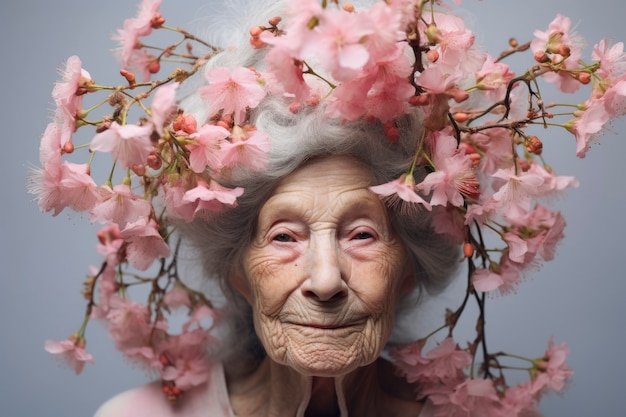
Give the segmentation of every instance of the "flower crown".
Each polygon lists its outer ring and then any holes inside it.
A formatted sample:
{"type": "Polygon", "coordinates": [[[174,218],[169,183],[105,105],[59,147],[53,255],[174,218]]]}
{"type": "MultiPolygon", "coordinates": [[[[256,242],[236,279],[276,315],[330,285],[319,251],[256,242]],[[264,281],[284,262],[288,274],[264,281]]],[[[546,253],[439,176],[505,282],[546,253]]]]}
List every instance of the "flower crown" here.
{"type": "Polygon", "coordinates": [[[205,73],[206,83],[198,92],[207,105],[206,122],[199,126],[195,117],[178,107],[177,89],[223,51],[184,30],[167,26],[159,11],[160,0],[142,0],[137,17],[126,20],[116,36],[124,83],[116,86],[97,85],[76,55],[68,59],[52,92],[57,109],[40,142],[40,167],[31,178],[30,191],[35,194],[41,210],[57,215],[66,208],[88,213],[91,221],[105,225],[98,233],[97,251],[105,258],[100,268],[93,269],[83,285],[87,306],[82,326],[65,341],[46,341],[46,350],[58,356],[79,374],[92,357],[85,351],[87,323],[92,319],[104,319],[118,350],[135,363],[160,374],[164,393],[172,400],[208,379],[211,362],[208,355],[218,342],[211,332],[217,314],[204,294],[187,286],[180,277],[171,219],[187,221],[235,206],[244,188],[227,188],[219,183],[220,174],[239,166],[258,171],[265,167],[270,146],[266,134],[254,126],[249,114],[268,96],[281,97],[294,114],[309,106],[323,106],[328,119],[382,122],[388,141],[395,142],[400,134],[394,120],[410,111],[421,110],[425,129],[409,171],[391,182],[371,187],[371,191],[434,211],[434,228],[460,244],[468,267],[467,291],[457,310],[447,311],[442,325],[427,337],[391,350],[398,370],[419,388],[419,397],[435,409],[455,414],[482,409],[484,415],[519,415],[534,410],[544,392],[562,390],[572,373],[565,361],[568,345],[549,342],[546,352],[534,360],[486,349],[483,309],[489,295],[513,293],[523,274],[543,261],[552,260],[566,224],[563,216],[539,203],[578,183],[574,177],[557,176],[542,156],[543,141],[531,132],[533,125],[564,129],[574,136],[573,152],[581,159],[612,118],[626,114],[626,56],[621,42],[612,46],[604,39],[594,46],[590,64],[582,61],[582,40],[572,32],[570,19],[560,15],[529,43],[509,42],[510,47],[496,58],[476,49],[472,32],[439,0],[390,0],[374,2],[369,8],[357,8],[346,1],[288,0],[283,18],[276,16],[250,29],[250,45],[266,51],[262,69],[214,67],[205,73]],[[471,300],[478,304],[477,335],[462,348],[453,338],[455,326],[471,300]],[[543,81],[567,94],[588,87],[588,100],[570,105],[555,104],[542,96],[543,81]],[[512,359],[527,365],[528,380],[515,386],[507,384],[504,371],[512,359]],[[526,71],[516,75],[504,62],[508,56],[531,50],[534,58],[526,71]],[[155,30],[172,32],[178,40],[162,48],[147,46],[143,40],[155,30]],[[189,314],[180,334],[168,330],[169,311],[185,307],[189,314]],[[104,157],[107,152],[113,161],[109,174],[97,179],[91,174],[93,161],[104,157]],[[146,303],[131,300],[128,289],[140,283],[150,287],[146,303]],[[95,136],[87,144],[74,144],[76,129],[94,127],[95,136]],[[429,172],[421,183],[415,184],[414,167],[425,166],[429,172]],[[424,353],[428,339],[447,331],[438,345],[424,353]],[[105,96],[88,109],[83,107],[83,97],[105,96]],[[73,162],[85,150],[86,163],[73,162]],[[168,76],[159,75],[173,64],[168,76]],[[106,115],[93,117],[105,108],[106,115]]]}

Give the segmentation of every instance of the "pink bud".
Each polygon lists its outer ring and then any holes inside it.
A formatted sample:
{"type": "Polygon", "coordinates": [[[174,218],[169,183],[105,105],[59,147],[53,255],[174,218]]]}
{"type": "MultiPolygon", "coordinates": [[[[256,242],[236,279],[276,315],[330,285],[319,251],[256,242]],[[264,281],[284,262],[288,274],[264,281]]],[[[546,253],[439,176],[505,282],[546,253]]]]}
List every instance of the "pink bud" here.
{"type": "Polygon", "coordinates": [[[429,62],[434,63],[439,59],[439,53],[437,50],[431,49],[426,52],[426,56],[429,61],[429,62]]]}

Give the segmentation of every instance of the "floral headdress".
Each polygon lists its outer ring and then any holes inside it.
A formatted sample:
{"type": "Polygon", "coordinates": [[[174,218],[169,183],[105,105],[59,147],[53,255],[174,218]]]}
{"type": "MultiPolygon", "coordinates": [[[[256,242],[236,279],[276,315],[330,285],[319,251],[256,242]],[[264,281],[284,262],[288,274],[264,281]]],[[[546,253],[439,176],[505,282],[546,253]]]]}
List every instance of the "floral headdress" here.
{"type": "Polygon", "coordinates": [[[310,0],[287,1],[284,14],[249,29],[251,46],[266,49],[263,69],[216,67],[205,73],[206,85],[198,91],[208,108],[203,125],[177,105],[176,90],[222,51],[184,30],[167,26],[159,11],[160,0],[142,0],[137,18],[127,19],[117,35],[123,85],[99,86],[75,56],[68,59],[52,94],[58,110],[41,138],[40,169],[33,175],[31,186],[41,209],[57,215],[66,208],[89,214],[90,221],[101,223],[97,249],[104,257],[101,267],[94,268],[83,285],[87,308],[82,326],[65,341],[46,341],[46,349],[66,361],[78,374],[92,358],[86,351],[86,326],[90,319],[104,319],[117,348],[130,360],[160,374],[164,393],[172,400],[208,379],[211,349],[220,342],[210,333],[217,314],[204,294],[187,286],[180,278],[172,220],[187,221],[235,206],[244,189],[228,189],[219,183],[220,174],[239,166],[258,171],[264,168],[270,145],[265,133],[254,126],[248,115],[267,95],[280,96],[294,113],[308,106],[323,106],[328,119],[378,121],[384,125],[389,142],[399,138],[395,118],[418,108],[423,112],[424,134],[409,171],[389,183],[371,187],[373,192],[433,210],[435,229],[459,243],[468,267],[467,290],[457,309],[447,311],[441,327],[412,344],[395,347],[392,352],[398,370],[419,388],[418,394],[437,414],[458,415],[514,416],[532,412],[545,392],[561,390],[573,373],[566,364],[567,345],[550,342],[544,354],[532,360],[486,349],[484,307],[489,295],[513,293],[523,274],[543,261],[552,260],[566,224],[563,216],[540,203],[578,182],[573,177],[557,176],[542,156],[543,141],[532,130],[533,125],[564,129],[573,135],[572,153],[582,158],[612,118],[626,114],[626,59],[621,42],[611,46],[605,39],[595,45],[589,63],[582,59],[582,40],[572,32],[570,19],[560,15],[528,44],[510,40],[510,48],[494,58],[474,47],[474,36],[444,2],[431,0],[380,0],[363,9],[346,2],[310,0]],[[453,339],[456,324],[471,300],[479,306],[475,338],[462,346],[453,339]],[[590,91],[586,101],[569,105],[557,104],[541,95],[546,81],[567,94],[585,87],[590,91]],[[533,54],[529,69],[516,75],[505,63],[507,56],[529,50],[533,54]],[[530,376],[524,383],[508,385],[505,373],[510,360],[519,360],[530,376]],[[144,41],[154,30],[174,32],[178,39],[164,48],[148,47],[144,41]],[[169,311],[183,307],[190,313],[179,334],[169,331],[169,311]],[[109,173],[98,179],[92,175],[92,164],[110,153],[113,163],[109,173]],[[128,289],[140,283],[150,287],[145,304],[131,300],[128,289]],[[74,143],[76,129],[94,127],[95,136],[86,144],[74,143]],[[430,173],[417,185],[412,174],[416,166],[425,166],[430,173]],[[436,347],[424,352],[428,338],[447,331],[436,347]],[[82,98],[104,95],[87,109],[82,98]],[[82,153],[88,162],[76,162],[82,153]],[[106,115],[93,117],[106,107],[106,115]]]}

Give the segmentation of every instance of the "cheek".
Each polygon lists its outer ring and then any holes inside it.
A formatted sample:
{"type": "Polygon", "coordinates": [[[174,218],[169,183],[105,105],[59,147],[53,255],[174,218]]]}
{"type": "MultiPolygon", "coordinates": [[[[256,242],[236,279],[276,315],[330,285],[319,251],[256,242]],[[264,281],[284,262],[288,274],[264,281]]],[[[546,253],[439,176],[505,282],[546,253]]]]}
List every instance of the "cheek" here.
{"type": "Polygon", "coordinates": [[[405,279],[405,263],[404,258],[399,251],[380,251],[367,262],[352,262],[350,278],[348,284],[352,290],[361,300],[366,308],[374,315],[379,315],[386,314],[393,315],[395,310],[394,307],[402,293],[402,290],[405,279]]]}
{"type": "Polygon", "coordinates": [[[244,273],[250,293],[249,301],[255,310],[255,314],[270,316],[278,314],[291,293],[296,290],[298,283],[296,271],[297,269],[297,262],[293,261],[289,262],[279,261],[273,254],[260,253],[256,251],[250,251],[244,264],[244,273]]]}

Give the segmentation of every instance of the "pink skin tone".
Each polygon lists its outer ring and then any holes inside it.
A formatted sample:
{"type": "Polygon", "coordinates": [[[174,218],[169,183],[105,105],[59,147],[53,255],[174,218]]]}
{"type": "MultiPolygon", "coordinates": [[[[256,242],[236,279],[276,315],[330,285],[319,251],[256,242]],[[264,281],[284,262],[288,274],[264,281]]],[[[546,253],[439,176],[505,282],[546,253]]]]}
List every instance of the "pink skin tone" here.
{"type": "MultiPolygon", "coordinates": [[[[309,412],[322,404],[336,410],[344,395],[334,391],[343,383],[349,404],[351,389],[359,385],[349,374],[372,375],[369,371],[380,372],[376,362],[393,328],[394,308],[399,298],[411,289],[410,270],[402,243],[392,230],[385,207],[377,195],[369,190],[372,180],[366,168],[349,157],[335,156],[311,161],[284,179],[261,209],[253,242],[244,254],[242,271],[234,274],[233,284],[252,305],[255,328],[269,356],[256,372],[293,380],[290,384],[277,382],[262,404],[271,404],[271,394],[288,395],[292,398],[305,398],[310,390],[309,412]]],[[[237,413],[238,386],[231,385],[231,400],[237,413]]],[[[245,401],[248,411],[251,400],[249,395],[245,401]]],[[[255,379],[255,373],[244,385],[255,379]]]]}

